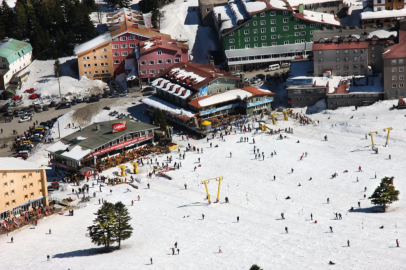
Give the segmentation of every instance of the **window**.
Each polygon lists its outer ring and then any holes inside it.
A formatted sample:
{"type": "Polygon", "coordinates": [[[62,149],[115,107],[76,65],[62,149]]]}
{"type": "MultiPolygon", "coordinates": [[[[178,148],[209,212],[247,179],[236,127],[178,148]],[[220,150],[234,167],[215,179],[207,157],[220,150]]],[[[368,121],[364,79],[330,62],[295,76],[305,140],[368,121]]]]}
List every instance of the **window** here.
{"type": "Polygon", "coordinates": [[[403,88],[404,87],[404,83],[399,83],[399,88],[403,88]]]}
{"type": "Polygon", "coordinates": [[[115,52],[114,51],[113,56],[118,57],[120,56],[119,52],[115,52]]]}
{"type": "Polygon", "coordinates": [[[319,55],[323,55],[323,51],[318,51],[318,53],[319,55]]]}
{"type": "Polygon", "coordinates": [[[103,51],[106,52],[107,52],[107,48],[104,48],[103,51]]]}
{"type": "Polygon", "coordinates": [[[353,52],[355,53],[353,54],[355,54],[359,53],[358,52],[357,48],[356,50],[355,48],[353,52]]]}
{"type": "Polygon", "coordinates": [[[9,195],[9,193],[7,192],[5,192],[5,197],[8,197],[9,195]]]}
{"type": "Polygon", "coordinates": [[[363,54],[365,51],[365,49],[360,49],[360,53],[363,54]]]}
{"type": "Polygon", "coordinates": [[[336,70],[340,70],[340,65],[336,65],[336,70]]]}
{"type": "Polygon", "coordinates": [[[122,56],[127,56],[128,54],[128,52],[124,51],[122,52],[121,53],[122,56]]]}
{"type": "Polygon", "coordinates": [[[321,71],[323,70],[323,66],[318,66],[318,70],[321,71]]]}
{"type": "Polygon", "coordinates": [[[300,25],[300,26],[301,29],[305,29],[306,27],[306,25],[300,25]]]}
{"type": "Polygon", "coordinates": [[[151,74],[155,74],[155,70],[154,69],[150,69],[152,70],[149,70],[150,75],[151,74]]]}
{"type": "Polygon", "coordinates": [[[313,28],[315,27],[315,24],[310,24],[310,27],[313,28]]]}
{"type": "Polygon", "coordinates": [[[10,185],[13,185],[14,184],[14,180],[11,180],[10,183],[10,185]]]}
{"type": "Polygon", "coordinates": [[[375,54],[371,54],[371,57],[374,58],[375,58],[375,54]]]}
{"type": "Polygon", "coordinates": [[[254,41],[258,41],[258,37],[254,37],[254,41]]]}
{"type": "Polygon", "coordinates": [[[162,55],[162,51],[160,50],[158,50],[157,53],[158,55],[162,55]]]}
{"type": "Polygon", "coordinates": [[[313,35],[314,33],[314,31],[312,29],[310,32],[310,35],[313,35]]]}
{"type": "Polygon", "coordinates": [[[235,41],[235,39],[229,39],[229,43],[234,43],[235,41]]]}
{"type": "Polygon", "coordinates": [[[289,19],[288,21],[288,18],[283,18],[283,23],[288,23],[289,19]]]}
{"type": "Polygon", "coordinates": [[[94,58],[95,61],[97,58],[97,56],[92,57],[94,58]]]}
{"type": "Polygon", "coordinates": [[[266,29],[265,28],[261,28],[261,33],[265,33],[266,31],[266,29]]]}
{"type": "Polygon", "coordinates": [[[249,49],[250,47],[249,43],[248,45],[247,43],[245,46],[246,49],[249,49]]]}
{"type": "Polygon", "coordinates": [[[142,69],[141,74],[146,75],[147,74],[147,70],[143,70],[142,69]]]}
{"type": "Polygon", "coordinates": [[[276,35],[271,35],[271,39],[276,39],[276,35]]]}
{"type": "Polygon", "coordinates": [[[392,88],[397,88],[397,84],[396,83],[392,83],[392,88]]]}
{"type": "Polygon", "coordinates": [[[257,26],[257,21],[253,21],[253,26],[257,26]]]}
{"type": "Polygon", "coordinates": [[[404,67],[399,67],[399,72],[404,72],[404,67]]]}
{"type": "Polygon", "coordinates": [[[266,23],[266,21],[265,20],[261,20],[260,23],[260,25],[265,25],[266,23]]]}
{"type": "Polygon", "coordinates": [[[141,66],[146,65],[146,61],[144,60],[143,59],[140,63],[141,66]]]}
{"type": "Polygon", "coordinates": [[[120,37],[120,41],[126,41],[126,37],[125,36],[121,36],[123,37],[120,37]]]}
{"type": "Polygon", "coordinates": [[[344,53],[347,54],[349,53],[349,50],[344,50],[344,53]]]}
{"type": "Polygon", "coordinates": [[[396,75],[392,75],[392,80],[397,80],[397,76],[396,75]]]}
{"type": "Polygon", "coordinates": [[[266,36],[261,36],[261,40],[266,40],[266,36]]]}
{"type": "Polygon", "coordinates": [[[391,62],[392,65],[397,65],[397,60],[396,59],[392,59],[391,62]]]}
{"type": "Polygon", "coordinates": [[[210,12],[210,8],[206,8],[206,12],[210,12]]]}
{"type": "Polygon", "coordinates": [[[276,32],[276,27],[271,27],[271,32],[276,32]]]}
{"type": "Polygon", "coordinates": [[[155,65],[155,61],[153,60],[149,60],[149,65],[155,65]]]}
{"type": "Polygon", "coordinates": [[[33,183],[29,183],[31,184],[28,186],[33,187],[33,183]]]}
{"type": "Polygon", "coordinates": [[[174,63],[179,63],[180,62],[180,58],[175,58],[174,61],[174,63]]]}
{"type": "Polygon", "coordinates": [[[96,49],[93,49],[92,52],[96,52],[96,49]]]}
{"type": "Polygon", "coordinates": [[[365,57],[364,56],[360,56],[360,61],[364,61],[365,59],[365,57]]]}
{"type": "Polygon", "coordinates": [[[284,41],[284,45],[288,45],[289,43],[289,41],[284,41]]]}
{"type": "Polygon", "coordinates": [[[371,49],[371,51],[374,51],[375,49],[376,48],[372,46],[371,49]]]}
{"type": "Polygon", "coordinates": [[[84,64],[85,69],[87,65],[88,64],[84,64]]]}
{"type": "Polygon", "coordinates": [[[354,56],[353,59],[354,62],[358,61],[358,57],[356,56],[354,56]]]}
{"type": "Polygon", "coordinates": [[[271,11],[270,14],[270,16],[276,16],[276,12],[275,11],[271,11]]]}
{"type": "Polygon", "coordinates": [[[399,80],[404,80],[404,75],[399,75],[399,80]]]}
{"type": "MultiPolygon", "coordinates": [[[[83,60],[86,60],[86,57],[83,57],[83,60]]],[[[3,60],[4,60],[4,59],[3,58],[3,60]]]]}
{"type": "Polygon", "coordinates": [[[230,50],[234,50],[235,48],[235,46],[230,46],[230,50]]]}
{"type": "Polygon", "coordinates": [[[93,65],[96,67],[99,65],[96,63],[93,65]]]}
{"type": "Polygon", "coordinates": [[[130,35],[132,36],[129,36],[129,40],[135,40],[135,36],[134,35],[130,35]]]}
{"type": "Polygon", "coordinates": [[[336,57],[336,62],[340,62],[340,57],[336,57]]]}
{"type": "Polygon", "coordinates": [[[27,185],[24,185],[23,188],[25,191],[27,189],[27,185]]]}
{"type": "Polygon", "coordinates": [[[254,48],[258,48],[258,44],[256,44],[258,43],[254,44],[254,48]]]}
{"type": "Polygon", "coordinates": [[[7,202],[5,203],[6,207],[9,207],[11,205],[9,204],[11,203],[7,202]]]}
{"type": "Polygon", "coordinates": [[[135,43],[130,43],[129,46],[129,48],[135,48],[136,47],[135,43]]]}
{"type": "Polygon", "coordinates": [[[113,49],[119,49],[119,45],[115,44],[117,45],[113,45],[113,49]]]}
{"type": "Polygon", "coordinates": [[[294,25],[294,29],[297,29],[295,30],[299,29],[299,25],[294,25]]]}
{"type": "Polygon", "coordinates": [[[295,31],[294,36],[300,36],[300,32],[296,32],[295,31]]]}
{"type": "MultiPolygon", "coordinates": [[[[300,42],[300,40],[295,40],[295,44],[301,43],[300,42]]],[[[320,60],[319,61],[320,63],[320,60]]]]}
{"type": "Polygon", "coordinates": [[[348,70],[349,68],[349,67],[346,63],[344,66],[344,70],[348,70]]]}
{"type": "Polygon", "coordinates": [[[399,65],[403,65],[404,63],[404,59],[399,59],[398,62],[399,65]]]}
{"type": "Polygon", "coordinates": [[[244,34],[249,34],[249,30],[244,30],[244,34]]]}
{"type": "Polygon", "coordinates": [[[321,56],[318,60],[318,62],[323,62],[323,58],[321,56]]]}
{"type": "Polygon", "coordinates": [[[157,64],[163,64],[163,60],[161,59],[159,60],[157,60],[157,64]]]}
{"type": "Polygon", "coordinates": [[[121,48],[127,48],[127,44],[121,44],[121,48]]]}
{"type": "Polygon", "coordinates": [[[120,60],[114,60],[114,64],[120,64],[120,60]]]}
{"type": "Polygon", "coordinates": [[[284,31],[288,31],[289,30],[289,26],[284,26],[283,29],[284,31]]]}
{"type": "Polygon", "coordinates": [[[270,22],[272,24],[276,24],[276,19],[271,19],[270,22]]]}
{"type": "Polygon", "coordinates": [[[265,17],[265,12],[261,12],[263,13],[260,13],[260,17],[265,17]]]}
{"type": "Polygon", "coordinates": [[[246,42],[250,42],[250,38],[245,38],[244,41],[246,42]]]}
{"type": "Polygon", "coordinates": [[[257,34],[258,33],[258,29],[254,29],[253,32],[253,34],[257,34]]]}
{"type": "Polygon", "coordinates": [[[354,70],[358,69],[358,65],[354,64],[353,67],[354,70]]]}
{"type": "Polygon", "coordinates": [[[392,67],[392,72],[397,72],[397,67],[392,67]]]}
{"type": "MultiPolygon", "coordinates": [[[[261,46],[263,47],[267,47],[267,43],[262,43],[261,46]]],[[[272,46],[275,46],[273,44],[277,45],[275,44],[277,43],[272,43],[272,46]]]]}
{"type": "Polygon", "coordinates": [[[172,62],[172,60],[170,59],[166,59],[166,63],[168,64],[171,64],[172,62]]]}
{"type": "Polygon", "coordinates": [[[234,32],[230,32],[230,36],[234,36],[234,32]]]}

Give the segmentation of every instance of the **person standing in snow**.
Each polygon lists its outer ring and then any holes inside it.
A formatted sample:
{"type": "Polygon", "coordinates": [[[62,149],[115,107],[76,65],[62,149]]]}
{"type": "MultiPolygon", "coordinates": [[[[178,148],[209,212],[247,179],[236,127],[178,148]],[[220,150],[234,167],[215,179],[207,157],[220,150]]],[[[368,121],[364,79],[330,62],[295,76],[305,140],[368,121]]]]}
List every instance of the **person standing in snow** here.
{"type": "Polygon", "coordinates": [[[313,220],[313,216],[312,213],[310,214],[311,220],[313,220]]]}
{"type": "Polygon", "coordinates": [[[140,201],[140,195],[138,195],[138,201],[140,201]]]}
{"type": "Polygon", "coordinates": [[[362,169],[360,165],[359,168],[359,172],[362,172],[362,169]]]}
{"type": "Polygon", "coordinates": [[[175,250],[176,249],[172,248],[172,255],[175,255],[175,250]]]}
{"type": "Polygon", "coordinates": [[[333,233],[333,229],[331,225],[329,228],[330,228],[330,232],[333,233]]]}
{"type": "Polygon", "coordinates": [[[11,243],[13,243],[13,237],[11,237],[11,243]]]}
{"type": "Polygon", "coordinates": [[[237,216],[237,224],[239,221],[239,216],[237,216]]]}
{"type": "Polygon", "coordinates": [[[285,232],[288,233],[288,227],[285,227],[285,232]]]}
{"type": "Polygon", "coordinates": [[[178,244],[176,241],[174,245],[175,247],[176,249],[178,244]]]}
{"type": "Polygon", "coordinates": [[[131,201],[131,206],[133,206],[134,202],[134,200],[131,201]]]}
{"type": "Polygon", "coordinates": [[[274,182],[276,180],[276,176],[274,175],[273,179],[274,177],[274,182]]]}
{"type": "Polygon", "coordinates": [[[360,204],[362,203],[358,202],[358,205],[360,209],[360,204]]]}
{"type": "Polygon", "coordinates": [[[349,248],[350,246],[350,240],[347,240],[347,244],[349,248]]]}
{"type": "Polygon", "coordinates": [[[151,266],[153,263],[153,259],[151,257],[150,260],[151,266]]]}
{"type": "Polygon", "coordinates": [[[50,261],[50,255],[47,255],[47,261],[50,261]]]}
{"type": "Polygon", "coordinates": [[[186,183],[184,184],[185,190],[187,190],[187,184],[186,183]]]}
{"type": "Polygon", "coordinates": [[[202,220],[204,220],[205,215],[203,213],[202,216],[202,220]]]}
{"type": "Polygon", "coordinates": [[[291,173],[295,172],[294,171],[293,167],[292,169],[291,167],[291,173]]]}
{"type": "Polygon", "coordinates": [[[230,159],[232,157],[232,153],[230,151],[230,159]]]}
{"type": "Polygon", "coordinates": [[[49,234],[51,234],[51,229],[49,229],[49,234]]]}
{"type": "Polygon", "coordinates": [[[284,219],[286,219],[284,217],[284,213],[281,213],[281,218],[284,219]]]}
{"type": "Polygon", "coordinates": [[[396,241],[397,247],[399,247],[399,242],[397,238],[396,241]]]}

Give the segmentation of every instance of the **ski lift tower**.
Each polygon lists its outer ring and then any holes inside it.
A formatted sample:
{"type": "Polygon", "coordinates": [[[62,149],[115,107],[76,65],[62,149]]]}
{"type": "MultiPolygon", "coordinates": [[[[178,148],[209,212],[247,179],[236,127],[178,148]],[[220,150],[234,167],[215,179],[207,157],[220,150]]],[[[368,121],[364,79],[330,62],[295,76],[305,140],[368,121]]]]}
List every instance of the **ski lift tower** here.
{"type": "Polygon", "coordinates": [[[221,182],[223,177],[221,175],[220,177],[212,178],[213,179],[203,180],[202,182],[205,186],[206,191],[207,195],[207,198],[210,205],[211,203],[211,201],[209,192],[207,187],[207,183],[210,181],[215,180],[219,182],[218,185],[218,190],[216,202],[217,204],[219,201],[220,192],[221,182]]]}
{"type": "Polygon", "coordinates": [[[392,130],[394,129],[391,127],[387,127],[389,128],[384,128],[384,132],[386,129],[388,132],[385,146],[388,146],[388,142],[391,129],[392,130]]]}
{"type": "Polygon", "coordinates": [[[374,132],[376,135],[378,132],[379,131],[375,131],[368,133],[371,137],[372,145],[372,149],[374,149],[374,145],[373,136],[374,132]]]}

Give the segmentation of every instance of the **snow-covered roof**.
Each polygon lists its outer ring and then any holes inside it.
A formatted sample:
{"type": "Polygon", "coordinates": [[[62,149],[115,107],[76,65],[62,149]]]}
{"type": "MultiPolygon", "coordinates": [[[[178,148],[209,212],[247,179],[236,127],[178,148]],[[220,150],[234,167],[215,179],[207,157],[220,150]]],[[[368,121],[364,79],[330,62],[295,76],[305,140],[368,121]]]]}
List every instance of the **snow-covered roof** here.
{"type": "Polygon", "coordinates": [[[361,20],[370,19],[388,18],[399,17],[406,17],[406,9],[401,9],[399,10],[387,10],[372,12],[364,12],[360,13],[361,20]]]}
{"type": "Polygon", "coordinates": [[[249,0],[242,0],[242,4],[243,4],[245,8],[248,13],[257,12],[262,10],[266,8],[267,6],[265,2],[261,2],[259,1],[253,2],[249,0]]]}
{"type": "Polygon", "coordinates": [[[370,33],[369,32],[368,38],[372,38],[373,36],[377,36],[379,38],[389,38],[391,36],[397,37],[397,31],[391,31],[381,30],[377,30],[370,33]]]}
{"type": "Polygon", "coordinates": [[[173,75],[177,78],[184,77],[190,77],[191,79],[195,79],[198,84],[207,78],[198,75],[192,72],[187,71],[179,68],[174,68],[170,70],[172,71],[170,72],[174,73],[178,73],[173,75]]]}
{"type": "Polygon", "coordinates": [[[270,0],[270,2],[271,6],[272,6],[278,9],[288,9],[287,5],[284,1],[280,0],[270,0]]]}
{"type": "Polygon", "coordinates": [[[241,89],[234,89],[232,90],[226,91],[222,93],[210,96],[204,99],[198,101],[199,105],[202,107],[210,106],[216,104],[233,100],[238,99],[236,98],[242,99],[246,97],[251,97],[252,93],[249,92],[241,89]]]}
{"type": "Polygon", "coordinates": [[[168,80],[160,78],[156,79],[150,84],[164,91],[166,91],[171,94],[175,95],[183,99],[185,99],[193,93],[189,90],[175,83],[173,83],[168,80]]]}
{"type": "Polygon", "coordinates": [[[31,170],[46,169],[50,169],[50,168],[39,165],[36,163],[27,161],[17,158],[12,157],[12,158],[7,157],[4,157],[0,158],[0,171],[5,171],[26,170],[31,170]]]}
{"type": "Polygon", "coordinates": [[[300,84],[295,85],[295,82],[299,82],[303,85],[312,85],[315,83],[316,86],[326,86],[328,85],[327,93],[332,94],[330,93],[334,93],[335,89],[339,86],[340,81],[347,80],[347,78],[339,76],[333,76],[332,78],[324,77],[314,77],[300,76],[296,76],[294,77],[290,77],[287,82],[291,81],[293,82],[295,86],[300,85],[300,84]]]}
{"type": "Polygon", "coordinates": [[[221,17],[221,25],[220,30],[222,31],[225,29],[229,29],[238,26],[238,24],[235,17],[232,12],[229,5],[226,5],[222,6],[218,6],[213,8],[213,12],[218,22],[219,16],[221,17]]]}
{"type": "Polygon", "coordinates": [[[62,142],[63,141],[59,141],[55,143],[46,148],[45,150],[49,152],[55,152],[65,150],[69,147],[69,145],[62,142]]]}
{"type": "Polygon", "coordinates": [[[81,44],[75,46],[74,50],[74,54],[77,55],[91,49],[108,42],[111,41],[111,37],[109,32],[107,32],[94,38],[88,41],[81,44]]]}
{"type": "Polygon", "coordinates": [[[143,49],[147,50],[148,48],[149,50],[150,46],[151,48],[154,43],[150,41],[146,41],[145,40],[143,49]]]}
{"type": "Polygon", "coordinates": [[[143,103],[152,107],[161,109],[162,111],[166,111],[176,115],[183,115],[189,117],[193,117],[195,114],[192,112],[179,107],[171,103],[165,101],[159,98],[154,96],[150,96],[150,97],[142,99],[143,103]]]}
{"type": "Polygon", "coordinates": [[[236,21],[240,21],[242,20],[249,19],[249,16],[246,11],[243,5],[240,1],[230,0],[228,3],[229,6],[231,10],[231,12],[235,17],[236,21]]]}
{"type": "MultiPolygon", "coordinates": [[[[289,4],[292,6],[299,6],[299,4],[308,5],[321,3],[330,2],[339,2],[342,0],[288,0],[289,4]]],[[[271,5],[273,2],[273,0],[271,0],[271,5]]]]}
{"type": "Polygon", "coordinates": [[[75,160],[79,160],[81,159],[90,153],[91,153],[92,149],[83,149],[81,146],[77,145],[72,148],[72,149],[61,154],[61,156],[67,157],[75,160]]]}
{"type": "Polygon", "coordinates": [[[303,13],[304,18],[315,22],[324,23],[332,25],[340,26],[341,24],[339,20],[336,20],[337,17],[333,14],[324,13],[306,10],[304,10],[303,13]]]}

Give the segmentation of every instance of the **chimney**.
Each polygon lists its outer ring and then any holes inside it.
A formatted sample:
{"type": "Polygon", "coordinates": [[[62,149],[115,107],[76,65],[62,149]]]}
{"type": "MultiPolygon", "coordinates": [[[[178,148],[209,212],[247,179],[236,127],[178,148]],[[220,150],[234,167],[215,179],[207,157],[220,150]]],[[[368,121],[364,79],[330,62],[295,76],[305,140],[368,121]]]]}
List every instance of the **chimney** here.
{"type": "Polygon", "coordinates": [[[321,21],[325,21],[323,19],[323,14],[321,14],[321,21]]]}
{"type": "Polygon", "coordinates": [[[304,11],[304,5],[303,4],[299,4],[299,13],[303,13],[304,11]]]}

